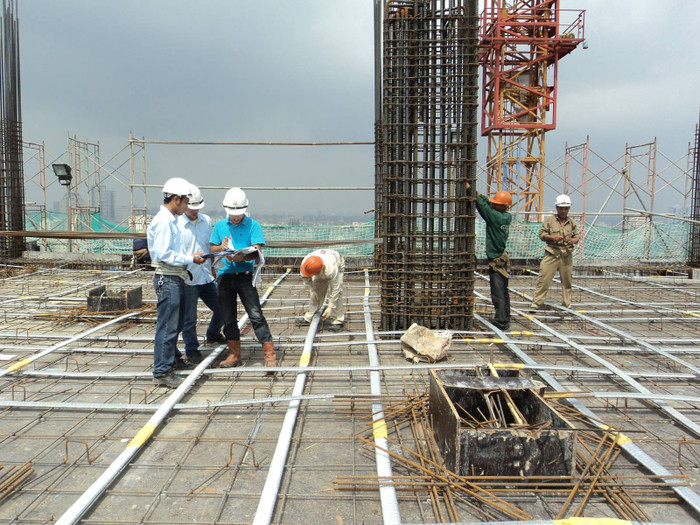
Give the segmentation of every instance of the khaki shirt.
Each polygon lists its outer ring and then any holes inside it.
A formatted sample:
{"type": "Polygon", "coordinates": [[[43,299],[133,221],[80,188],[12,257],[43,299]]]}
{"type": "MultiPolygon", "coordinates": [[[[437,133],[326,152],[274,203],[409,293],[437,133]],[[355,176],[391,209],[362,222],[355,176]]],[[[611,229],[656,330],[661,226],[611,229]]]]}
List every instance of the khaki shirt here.
{"type": "Polygon", "coordinates": [[[545,251],[557,257],[570,254],[573,252],[575,245],[566,244],[566,241],[574,237],[578,237],[578,229],[576,224],[572,219],[568,217],[562,226],[556,214],[546,218],[542,225],[539,235],[540,239],[544,241],[544,235],[561,235],[564,239],[560,242],[547,241],[545,251]]]}

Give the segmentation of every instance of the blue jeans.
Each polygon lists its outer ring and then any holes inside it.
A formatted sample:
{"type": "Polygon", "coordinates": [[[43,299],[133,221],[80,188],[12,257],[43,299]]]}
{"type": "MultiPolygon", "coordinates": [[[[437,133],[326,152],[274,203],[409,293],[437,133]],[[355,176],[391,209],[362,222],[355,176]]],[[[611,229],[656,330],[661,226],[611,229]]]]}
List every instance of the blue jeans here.
{"type": "Polygon", "coordinates": [[[185,345],[185,350],[187,354],[198,350],[199,344],[196,327],[197,321],[197,311],[198,299],[201,298],[204,303],[212,312],[212,316],[206,332],[206,339],[211,340],[215,339],[219,336],[223,323],[223,319],[220,313],[218,298],[218,292],[216,283],[212,281],[206,284],[193,286],[185,285],[185,306],[184,323],[182,331],[182,335],[185,345]]]}
{"type": "Polygon", "coordinates": [[[176,346],[178,335],[182,329],[184,320],[184,281],[178,276],[154,274],[153,283],[157,298],[157,319],[154,346],[154,359],[153,376],[160,376],[169,372],[174,365],[177,351],[176,346]]]}
{"type": "Polygon", "coordinates": [[[266,320],[263,315],[258,293],[256,288],[252,283],[252,274],[224,274],[217,279],[218,285],[220,310],[224,321],[224,327],[223,332],[226,339],[235,341],[240,340],[240,332],[237,322],[237,297],[239,297],[249,317],[258,341],[262,343],[272,341],[272,337],[266,320]]]}

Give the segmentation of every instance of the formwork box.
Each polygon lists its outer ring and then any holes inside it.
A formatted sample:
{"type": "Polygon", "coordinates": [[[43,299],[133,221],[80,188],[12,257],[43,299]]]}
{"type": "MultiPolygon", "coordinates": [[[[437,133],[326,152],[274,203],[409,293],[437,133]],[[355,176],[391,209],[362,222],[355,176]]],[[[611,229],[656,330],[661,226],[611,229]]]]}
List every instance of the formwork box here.
{"type": "Polygon", "coordinates": [[[109,290],[103,285],[89,290],[87,301],[87,310],[93,312],[118,311],[134,309],[138,309],[142,307],[142,287],[138,287],[127,290],[109,290]]]}
{"type": "Polygon", "coordinates": [[[574,471],[576,435],[571,424],[554,410],[542,397],[544,386],[539,382],[519,376],[517,370],[498,370],[499,377],[477,376],[476,368],[451,370],[431,370],[430,377],[429,410],[435,439],[443,456],[445,467],[459,475],[498,476],[570,476],[574,471]],[[489,413],[483,398],[483,393],[497,391],[502,388],[506,390],[528,424],[508,426],[501,428],[473,427],[462,422],[462,418],[469,420],[465,412],[472,414],[479,420],[483,420],[482,415],[489,413]]]}

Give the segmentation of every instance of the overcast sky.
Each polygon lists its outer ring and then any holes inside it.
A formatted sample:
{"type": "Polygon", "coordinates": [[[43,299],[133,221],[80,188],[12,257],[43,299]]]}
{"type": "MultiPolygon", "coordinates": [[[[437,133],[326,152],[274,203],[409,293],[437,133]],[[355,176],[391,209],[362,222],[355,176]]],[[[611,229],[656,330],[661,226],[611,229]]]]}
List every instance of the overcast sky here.
{"type": "MultiPolygon", "coordinates": [[[[125,147],[130,132],[147,140],[305,142],[370,141],[374,140],[373,0],[197,0],[22,0],[19,7],[24,140],[45,143],[50,161],[65,152],[67,135],[100,143],[103,162],[125,147]]],[[[562,156],[565,144],[579,144],[589,136],[593,150],[612,161],[623,155],[625,146],[658,140],[660,150],[673,159],[684,154],[693,136],[700,106],[700,40],[697,36],[700,14],[696,2],[636,0],[561,0],[563,9],[586,9],[586,50],[579,48],[560,63],[558,129],[547,134],[547,159],[562,156]]],[[[147,146],[148,183],[159,184],[171,176],[181,176],[201,185],[248,186],[372,186],[374,182],[374,154],[372,146],[279,147],[161,146],[147,146]]],[[[327,211],[358,214],[374,207],[372,192],[325,193],[252,191],[250,213],[327,211]]],[[[223,192],[206,192],[207,208],[218,211],[223,192]]],[[[487,148],[484,140],[479,152],[482,160],[487,148]]],[[[114,166],[124,161],[124,155],[114,159],[114,166]]],[[[128,176],[128,164],[119,171],[128,176]]]]}

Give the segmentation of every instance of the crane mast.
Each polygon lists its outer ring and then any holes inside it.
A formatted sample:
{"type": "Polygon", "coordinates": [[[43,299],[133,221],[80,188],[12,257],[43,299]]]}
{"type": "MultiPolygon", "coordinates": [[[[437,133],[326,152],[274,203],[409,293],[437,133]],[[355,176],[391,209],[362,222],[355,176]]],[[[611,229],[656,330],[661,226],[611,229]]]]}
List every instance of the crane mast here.
{"type": "Polygon", "coordinates": [[[559,0],[486,0],[480,27],[480,58],[483,72],[481,133],[488,138],[487,169],[487,190],[489,194],[502,189],[510,190],[514,199],[514,210],[525,212],[525,220],[538,220],[543,204],[545,157],[545,132],[556,127],[558,66],[559,60],[570,53],[584,41],[585,11],[560,10],[559,0]],[[572,21],[562,23],[563,14],[572,21]]]}

